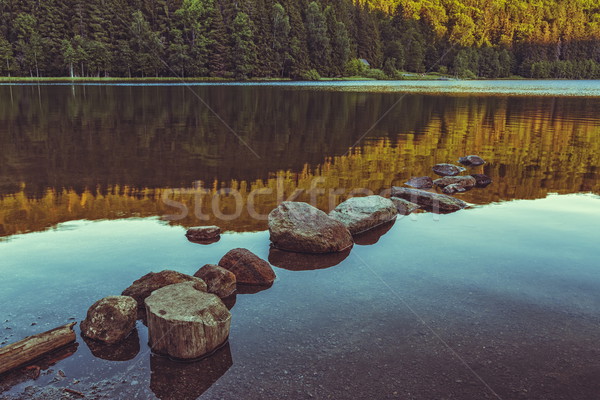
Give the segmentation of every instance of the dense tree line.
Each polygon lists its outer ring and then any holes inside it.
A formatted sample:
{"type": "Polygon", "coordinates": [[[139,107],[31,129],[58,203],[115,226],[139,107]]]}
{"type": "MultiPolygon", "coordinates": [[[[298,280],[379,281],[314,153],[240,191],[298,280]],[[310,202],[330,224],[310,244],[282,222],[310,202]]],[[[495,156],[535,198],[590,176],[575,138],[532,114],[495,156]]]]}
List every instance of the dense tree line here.
{"type": "Polygon", "coordinates": [[[398,77],[398,71],[424,72],[437,71],[463,77],[505,77],[515,74],[531,77],[600,78],[600,2],[591,0],[238,0],[8,0],[0,0],[0,74],[19,76],[108,76],[130,77],[167,76],[228,77],[242,79],[253,77],[284,77],[313,79],[322,76],[365,75],[377,78],[398,77]],[[358,59],[368,60],[370,68],[358,59]]]}

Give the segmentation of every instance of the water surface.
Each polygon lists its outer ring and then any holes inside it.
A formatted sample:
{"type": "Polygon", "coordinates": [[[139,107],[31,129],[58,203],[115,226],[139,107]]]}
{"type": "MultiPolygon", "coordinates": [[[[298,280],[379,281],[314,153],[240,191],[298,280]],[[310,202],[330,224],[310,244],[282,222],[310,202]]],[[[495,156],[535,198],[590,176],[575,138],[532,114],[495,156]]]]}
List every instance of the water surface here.
{"type": "MultiPolygon", "coordinates": [[[[80,339],[61,362],[43,364],[41,375],[35,380],[30,370],[0,377],[0,398],[61,398],[65,387],[82,392],[89,398],[232,399],[303,398],[452,399],[592,399],[600,390],[600,275],[597,262],[600,219],[600,114],[600,97],[558,96],[567,82],[527,83],[519,94],[404,93],[393,84],[384,89],[347,84],[327,86],[260,85],[194,86],[197,96],[182,86],[82,85],[0,86],[0,277],[0,343],[5,344],[68,322],[82,320],[88,307],[100,297],[117,294],[146,272],[169,268],[192,274],[205,263],[216,263],[230,248],[245,247],[273,264],[278,278],[269,290],[236,295],[229,344],[207,360],[184,365],[150,354],[146,329],[141,321],[125,345],[106,349],[80,339]],[[283,255],[270,249],[265,220],[254,220],[246,208],[236,219],[224,220],[212,213],[207,199],[216,199],[224,214],[236,211],[230,188],[234,188],[245,202],[257,188],[274,190],[256,198],[255,208],[263,214],[275,207],[279,187],[285,196],[302,189],[298,199],[311,200],[311,187],[338,192],[336,202],[345,199],[353,188],[365,188],[377,193],[416,175],[429,175],[431,165],[475,153],[489,162],[471,172],[486,172],[495,183],[459,196],[475,206],[451,215],[412,214],[359,239],[349,254],[318,259],[283,255]],[[185,227],[214,222],[229,231],[217,242],[207,246],[186,241],[185,227]],[[185,218],[165,222],[164,217],[181,211],[164,201],[165,196],[189,207],[185,218]],[[200,211],[210,218],[200,222],[194,214],[199,191],[206,189],[200,211]],[[547,85],[543,96],[529,94],[531,85],[547,85]]],[[[316,196],[319,208],[331,208],[330,197],[316,196]]],[[[587,82],[591,91],[599,84],[587,82]]]]}

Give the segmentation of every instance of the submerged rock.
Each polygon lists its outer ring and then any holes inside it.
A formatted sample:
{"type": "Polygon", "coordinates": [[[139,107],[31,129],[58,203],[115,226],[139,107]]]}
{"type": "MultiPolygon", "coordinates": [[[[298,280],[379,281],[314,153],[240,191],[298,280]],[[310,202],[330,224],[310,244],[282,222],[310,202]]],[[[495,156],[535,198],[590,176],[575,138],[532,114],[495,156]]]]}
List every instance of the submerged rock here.
{"type": "Polygon", "coordinates": [[[274,246],[280,249],[297,252],[314,253],[323,253],[343,251],[349,248],[353,245],[352,235],[343,223],[332,218],[322,211],[304,202],[291,202],[287,201],[282,203],[269,214],[268,218],[269,224],[270,238],[274,246]]]}
{"type": "Polygon", "coordinates": [[[408,181],[404,183],[407,185],[416,188],[424,189],[433,187],[433,181],[431,177],[427,176],[423,176],[421,177],[413,177],[408,181]]]}
{"type": "Polygon", "coordinates": [[[453,176],[457,175],[462,172],[465,171],[465,168],[451,164],[443,163],[439,164],[436,164],[433,168],[433,173],[434,171],[437,175],[444,176],[453,176]]]}
{"type": "Polygon", "coordinates": [[[486,175],[484,174],[473,174],[471,175],[476,181],[476,187],[480,188],[484,188],[488,186],[488,185],[492,183],[492,179],[486,175]]]}
{"type": "Polygon", "coordinates": [[[233,273],[238,284],[251,285],[267,286],[272,284],[276,276],[270,264],[266,261],[260,258],[248,250],[241,248],[236,248],[224,255],[219,262],[219,266],[233,273]]]}
{"type": "Polygon", "coordinates": [[[459,163],[469,166],[477,166],[485,164],[485,161],[480,157],[476,155],[467,155],[469,156],[461,157],[458,159],[459,163]]]}
{"type": "Polygon", "coordinates": [[[412,213],[414,211],[420,208],[421,207],[417,204],[401,198],[397,197],[391,197],[390,199],[395,205],[399,214],[404,215],[408,215],[412,213]]]}
{"type": "Polygon", "coordinates": [[[198,270],[194,275],[194,276],[202,279],[207,285],[207,291],[216,295],[222,298],[228,297],[234,293],[236,289],[236,277],[234,273],[217,265],[207,264],[198,270]]]}
{"type": "Polygon", "coordinates": [[[392,187],[391,195],[397,197],[405,199],[417,204],[423,208],[430,211],[444,213],[457,211],[468,206],[468,204],[461,200],[442,194],[434,193],[418,189],[414,189],[401,187],[392,187]]]}
{"type": "Polygon", "coordinates": [[[133,282],[133,284],[123,291],[122,295],[133,297],[137,302],[139,307],[144,307],[144,301],[153,291],[169,285],[185,282],[195,282],[197,290],[206,291],[207,287],[205,283],[202,279],[174,271],[170,270],[164,270],[158,273],[150,272],[139,279],[133,282]]]}
{"type": "Polygon", "coordinates": [[[155,291],[145,299],[148,322],[148,335],[150,347],[157,353],[180,359],[195,359],[203,356],[222,346],[227,340],[230,328],[231,314],[218,296],[197,290],[193,282],[185,282],[167,286],[155,291]]]}
{"type": "Polygon", "coordinates": [[[333,210],[329,214],[330,217],[343,223],[353,235],[370,230],[380,225],[391,221],[395,219],[398,213],[397,209],[392,200],[376,195],[350,198],[340,204],[333,210]]]}
{"type": "Polygon", "coordinates": [[[213,242],[220,237],[221,232],[219,226],[201,226],[199,227],[195,227],[188,229],[186,233],[186,237],[191,241],[200,242],[204,242],[209,241],[213,242]]]}
{"type": "Polygon", "coordinates": [[[454,177],[448,176],[434,180],[434,184],[442,189],[443,192],[447,194],[451,194],[459,192],[463,192],[469,190],[475,186],[476,182],[475,178],[471,176],[456,176],[454,177]]]}
{"type": "Polygon", "coordinates": [[[82,335],[88,338],[110,344],[119,342],[127,337],[135,327],[137,316],[137,303],[134,298],[127,296],[109,296],[99,300],[88,309],[86,319],[81,322],[81,329],[82,335]]]}

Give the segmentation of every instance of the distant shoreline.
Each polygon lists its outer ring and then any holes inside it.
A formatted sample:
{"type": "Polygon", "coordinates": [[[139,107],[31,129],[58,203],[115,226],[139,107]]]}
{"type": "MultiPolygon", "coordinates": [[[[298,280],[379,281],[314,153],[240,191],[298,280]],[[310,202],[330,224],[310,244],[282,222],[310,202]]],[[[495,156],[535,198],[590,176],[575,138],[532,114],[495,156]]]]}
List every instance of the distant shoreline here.
{"type": "MultiPolygon", "coordinates": [[[[218,83],[253,83],[258,82],[262,83],[277,82],[327,82],[350,81],[376,81],[376,79],[359,76],[354,76],[350,77],[343,77],[323,78],[314,81],[306,80],[294,80],[287,78],[256,78],[245,80],[237,80],[229,78],[201,77],[187,77],[183,78],[171,77],[104,77],[6,77],[0,77],[0,83],[34,83],[38,82],[43,83],[53,82],[60,83],[91,83],[148,82],[182,83],[189,82],[193,83],[197,82],[218,83]]],[[[403,81],[407,80],[412,81],[444,81],[448,80],[452,81],[503,80],[546,80],[544,79],[529,79],[518,76],[512,76],[508,78],[500,78],[494,79],[484,78],[470,79],[456,78],[452,76],[439,74],[428,74],[406,73],[402,79],[387,79],[381,81],[403,81]]]]}

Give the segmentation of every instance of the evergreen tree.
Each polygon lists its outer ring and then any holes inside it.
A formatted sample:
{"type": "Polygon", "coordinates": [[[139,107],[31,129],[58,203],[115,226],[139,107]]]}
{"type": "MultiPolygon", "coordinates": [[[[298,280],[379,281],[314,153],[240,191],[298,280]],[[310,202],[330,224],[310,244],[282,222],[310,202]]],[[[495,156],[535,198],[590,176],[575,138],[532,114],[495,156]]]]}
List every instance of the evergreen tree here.
{"type": "Polygon", "coordinates": [[[253,38],[251,22],[247,14],[239,11],[233,22],[232,47],[232,53],[231,57],[232,63],[232,70],[236,79],[247,79],[252,73],[256,65],[256,51],[253,38]]]}
{"type": "Polygon", "coordinates": [[[331,51],[329,38],[327,34],[327,26],[325,17],[319,4],[315,0],[308,5],[306,16],[306,22],[308,41],[308,47],[312,66],[322,75],[328,72],[329,59],[331,51]]]}
{"type": "Polygon", "coordinates": [[[2,36],[0,36],[0,70],[8,76],[11,76],[12,67],[14,58],[13,57],[13,52],[11,44],[2,36]]]}
{"type": "Polygon", "coordinates": [[[284,75],[286,66],[290,61],[290,57],[289,53],[290,43],[289,37],[291,28],[289,18],[283,6],[279,3],[275,3],[272,8],[272,47],[274,55],[274,61],[276,66],[276,70],[280,76],[284,75]]]}

